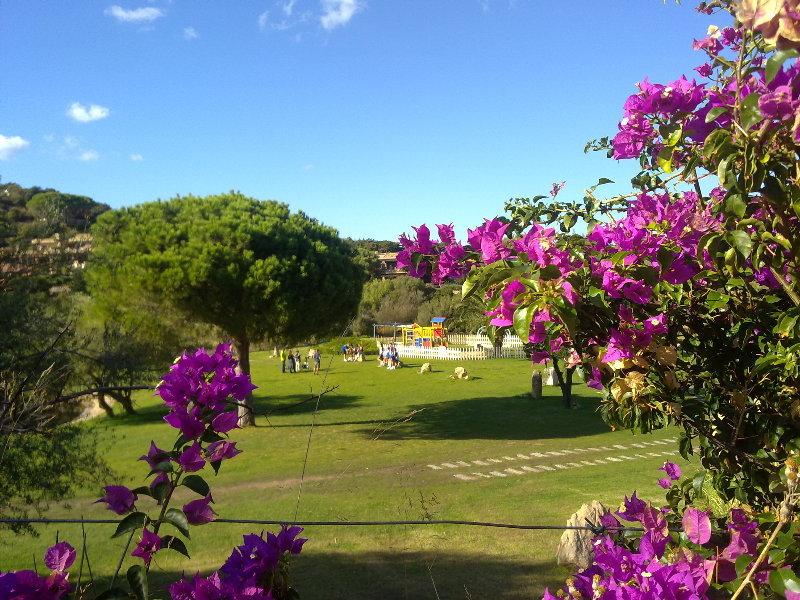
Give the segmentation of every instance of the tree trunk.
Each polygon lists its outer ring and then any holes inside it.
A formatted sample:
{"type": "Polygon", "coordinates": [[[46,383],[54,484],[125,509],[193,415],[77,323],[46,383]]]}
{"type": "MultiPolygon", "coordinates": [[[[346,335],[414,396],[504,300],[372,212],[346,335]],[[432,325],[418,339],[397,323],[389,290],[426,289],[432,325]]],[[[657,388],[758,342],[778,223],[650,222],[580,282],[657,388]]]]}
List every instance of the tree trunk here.
{"type": "MultiPolygon", "coordinates": [[[[245,374],[250,375],[250,341],[246,338],[234,339],[234,347],[238,357],[239,362],[238,371],[245,374]]],[[[249,395],[238,407],[239,426],[244,427],[255,424],[255,422],[251,396],[249,395]]]]}
{"type": "Polygon", "coordinates": [[[114,416],[113,408],[106,402],[105,397],[105,392],[98,392],[97,396],[99,405],[106,413],[107,417],[113,418],[114,416]]]}
{"type": "Polygon", "coordinates": [[[561,390],[565,408],[570,409],[575,409],[579,407],[577,402],[572,395],[572,387],[573,375],[576,367],[568,367],[564,373],[560,368],[556,356],[551,356],[551,358],[558,383],[561,390]]]}
{"type": "Polygon", "coordinates": [[[121,392],[108,392],[109,397],[110,396],[122,406],[124,410],[127,415],[133,415],[137,414],[133,406],[132,398],[130,393],[121,392]]]}

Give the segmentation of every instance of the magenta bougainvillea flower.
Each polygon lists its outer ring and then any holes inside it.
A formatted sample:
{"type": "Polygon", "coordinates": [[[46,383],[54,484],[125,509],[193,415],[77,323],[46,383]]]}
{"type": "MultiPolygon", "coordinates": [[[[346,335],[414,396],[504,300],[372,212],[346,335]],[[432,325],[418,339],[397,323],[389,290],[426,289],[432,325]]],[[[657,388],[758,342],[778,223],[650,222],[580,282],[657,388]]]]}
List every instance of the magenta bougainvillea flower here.
{"type": "Polygon", "coordinates": [[[680,466],[670,461],[666,461],[663,466],[658,469],[666,473],[670,480],[677,481],[682,475],[682,471],[680,466]]]}
{"type": "Polygon", "coordinates": [[[238,415],[236,411],[228,411],[218,414],[212,421],[212,429],[217,433],[226,433],[238,427],[238,415]]]}
{"type": "Polygon", "coordinates": [[[179,429],[182,435],[189,439],[199,439],[205,431],[205,426],[203,422],[194,415],[189,413],[185,408],[177,408],[172,410],[169,414],[164,417],[164,421],[174,428],[179,429]]]}
{"type": "Polygon", "coordinates": [[[686,534],[690,541],[697,544],[705,544],[711,539],[711,525],[708,513],[694,507],[690,507],[685,512],[683,518],[683,527],[686,534]]]}
{"type": "Polygon", "coordinates": [[[512,256],[512,251],[509,247],[505,245],[504,237],[509,225],[495,218],[496,219],[486,219],[482,225],[474,229],[468,230],[467,235],[468,242],[473,249],[481,253],[482,259],[486,265],[508,258],[512,256]]]}
{"type": "Polygon", "coordinates": [[[241,453],[241,450],[236,449],[236,442],[221,441],[210,443],[206,451],[208,460],[211,462],[218,462],[223,460],[232,458],[241,453]]]}
{"type": "Polygon", "coordinates": [[[135,502],[137,501],[138,497],[134,492],[125,486],[116,485],[104,486],[105,495],[95,502],[103,502],[107,504],[108,509],[118,514],[125,514],[133,510],[135,502]]]}
{"type": "Polygon", "coordinates": [[[171,461],[168,452],[157,447],[154,441],[151,441],[149,450],[147,454],[140,457],[140,460],[147,462],[151,469],[156,469],[159,464],[171,461]]]}
{"type": "Polygon", "coordinates": [[[74,562],[76,557],[76,550],[67,542],[60,542],[48,548],[45,554],[44,561],[46,567],[52,571],[64,572],[69,569],[74,562]]]}
{"type": "Polygon", "coordinates": [[[206,524],[214,520],[216,514],[210,506],[213,501],[212,496],[209,494],[202,498],[191,501],[183,506],[183,511],[186,516],[188,523],[192,525],[201,525],[206,524]]]}
{"type": "Polygon", "coordinates": [[[179,456],[178,463],[184,471],[189,473],[199,471],[204,467],[206,462],[202,455],[202,450],[200,445],[196,440],[192,445],[186,448],[179,456]]]}
{"type": "Polygon", "coordinates": [[[131,553],[131,555],[142,559],[145,565],[149,565],[154,554],[160,550],[162,546],[162,540],[160,536],[144,527],[142,530],[142,536],[136,547],[131,553]]]}

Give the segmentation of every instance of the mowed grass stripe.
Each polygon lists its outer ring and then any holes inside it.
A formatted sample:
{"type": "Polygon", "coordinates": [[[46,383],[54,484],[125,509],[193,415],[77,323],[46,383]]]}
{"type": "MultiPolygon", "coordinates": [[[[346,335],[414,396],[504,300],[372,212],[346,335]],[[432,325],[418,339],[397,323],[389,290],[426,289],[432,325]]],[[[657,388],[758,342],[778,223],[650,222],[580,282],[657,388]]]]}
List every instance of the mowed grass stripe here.
{"type": "MultiPolygon", "coordinates": [[[[583,385],[575,387],[582,408],[565,411],[556,388],[545,387],[545,398],[534,402],[530,396],[531,365],[523,360],[495,360],[464,363],[472,379],[458,382],[447,378],[457,363],[433,363],[435,373],[420,375],[411,368],[388,372],[372,363],[345,363],[335,358],[326,385],[340,387],[322,397],[311,444],[299,517],[308,520],[414,520],[430,518],[522,523],[560,524],[583,503],[596,499],[614,507],[635,488],[641,497],[663,502],[663,491],[655,484],[663,457],[648,457],[646,453],[670,450],[668,444],[644,445],[653,438],[608,429],[597,414],[598,397],[583,385]],[[460,463],[491,457],[515,457],[522,452],[534,459],[472,465],[471,471],[486,473],[511,468],[524,472],[463,482],[451,475],[471,472],[460,463]],[[594,467],[566,467],[585,459],[607,461],[594,467]],[[541,465],[543,472],[527,474],[522,464],[541,465]],[[428,464],[457,464],[457,469],[433,470],[428,464]],[[636,452],[647,458],[615,458],[636,452]],[[587,452],[552,454],[583,447],[587,452]]],[[[309,542],[292,567],[303,600],[432,598],[431,572],[441,598],[465,598],[465,586],[473,598],[535,598],[545,584],[552,586],[568,574],[553,562],[560,532],[504,532],[454,527],[383,527],[365,529],[308,528],[309,542]]],[[[322,377],[309,373],[281,374],[277,361],[257,352],[252,360],[258,427],[231,432],[244,454],[223,465],[218,477],[208,474],[217,513],[222,517],[275,519],[292,518],[315,401],[298,404],[321,389],[322,377]]],[[[175,439],[161,419],[166,412],[151,392],[138,395],[138,416],[99,419],[85,426],[94,430],[109,462],[119,475],[114,482],[136,487],[145,483],[146,465],[138,460],[153,439],[163,448],[175,439]]],[[[156,557],[153,588],[179,575],[218,568],[249,527],[213,524],[193,529],[188,545],[191,559],[165,553],[156,557]]],[[[34,553],[40,563],[44,548],[55,539],[56,526],[39,528],[42,538],[19,537],[0,531],[0,569],[31,568],[34,553]]],[[[93,571],[101,577],[110,577],[125,540],[109,540],[114,525],[87,527],[93,571]]],[[[110,514],[94,503],[100,488],[84,489],[68,508],[53,505],[50,515],[105,518],[110,514]]],[[[79,542],[80,527],[58,525],[59,538],[79,542]]],[[[194,497],[183,489],[176,497],[177,507],[194,497]]],[[[142,499],[140,508],[153,509],[142,499]]],[[[123,571],[135,561],[125,560],[123,571]]],[[[657,438],[675,435],[666,431],[657,438]]]]}

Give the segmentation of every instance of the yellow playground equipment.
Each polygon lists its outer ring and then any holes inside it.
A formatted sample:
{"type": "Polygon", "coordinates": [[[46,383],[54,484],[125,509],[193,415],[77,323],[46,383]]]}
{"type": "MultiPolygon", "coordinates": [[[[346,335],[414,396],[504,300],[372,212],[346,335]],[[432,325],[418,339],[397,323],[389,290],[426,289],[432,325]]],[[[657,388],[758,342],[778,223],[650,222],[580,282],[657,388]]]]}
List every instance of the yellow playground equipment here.
{"type": "Polygon", "coordinates": [[[415,323],[411,325],[402,326],[402,344],[408,346],[415,346],[425,348],[429,348],[443,346],[447,346],[447,333],[444,325],[445,317],[435,317],[431,319],[431,326],[421,326],[415,323]]]}

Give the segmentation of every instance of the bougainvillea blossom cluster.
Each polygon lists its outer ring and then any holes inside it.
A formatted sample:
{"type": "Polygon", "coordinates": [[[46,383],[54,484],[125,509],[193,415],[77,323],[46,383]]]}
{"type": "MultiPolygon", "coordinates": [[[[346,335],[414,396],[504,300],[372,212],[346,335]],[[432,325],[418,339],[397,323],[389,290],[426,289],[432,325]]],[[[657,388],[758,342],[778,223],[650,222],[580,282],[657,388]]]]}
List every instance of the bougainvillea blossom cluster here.
{"type": "Polygon", "coordinates": [[[51,572],[47,575],[41,575],[37,572],[32,570],[24,570],[7,573],[0,572],[0,599],[7,600],[59,600],[67,597],[74,587],[70,584],[68,570],[76,560],[76,550],[67,542],[62,541],[48,548],[44,556],[44,564],[51,572]]]}
{"type": "MultiPolygon", "coordinates": [[[[197,474],[209,465],[217,471],[223,461],[236,457],[241,451],[225,436],[238,426],[236,406],[255,389],[248,375],[240,372],[230,344],[221,344],[212,352],[202,349],[179,356],[155,391],[169,410],[163,421],[178,430],[178,437],[171,450],[162,449],[153,440],[145,454],[139,458],[150,467],[151,484],[133,490],[121,485],[107,485],[100,499],[113,513],[126,516],[119,524],[118,533],[139,531],[139,537],[130,555],[143,563],[129,568],[128,581],[145,577],[158,552],[170,549],[189,555],[184,543],[174,536],[161,534],[160,528],[168,523],[188,538],[187,526],[202,526],[214,521],[217,514],[212,507],[214,500],[207,483],[197,474]],[[181,485],[201,496],[183,504],[182,509],[168,508],[173,493],[181,485]],[[154,519],[138,509],[141,497],[149,497],[161,507],[159,518],[154,519]],[[125,526],[131,518],[139,525],[125,526]]],[[[306,539],[298,537],[303,528],[284,525],[278,533],[251,534],[244,536],[244,544],[236,548],[221,569],[206,577],[199,575],[182,579],[168,587],[172,600],[276,600],[273,591],[280,589],[280,599],[290,592],[287,567],[288,556],[299,554],[306,539]]],[[[76,559],[76,550],[65,541],[48,548],[44,563],[53,572],[44,577],[31,570],[0,574],[0,600],[60,600],[72,592],[67,571],[76,559]]],[[[128,597],[124,591],[109,590],[116,597],[128,597]]]]}
{"type": "MultiPolygon", "coordinates": [[[[691,600],[707,598],[711,583],[723,584],[737,578],[735,563],[740,556],[755,556],[762,537],[757,521],[740,508],[731,509],[726,521],[726,531],[718,531],[712,543],[712,517],[708,512],[692,507],[686,508],[681,516],[668,507],[658,508],[638,497],[635,491],[630,498],[626,497],[618,511],[606,513],[600,520],[605,532],[595,537],[593,544],[593,565],[567,579],[564,587],[554,592],[545,589],[544,600],[571,599],[620,600],[691,600]],[[633,542],[621,533],[624,527],[640,527],[643,533],[633,542]]],[[[680,479],[682,470],[676,463],[667,462],[660,468],[666,473],[671,484],[680,479]]],[[[782,566],[773,564],[756,573],[756,583],[765,583],[770,571],[782,566]]]]}

